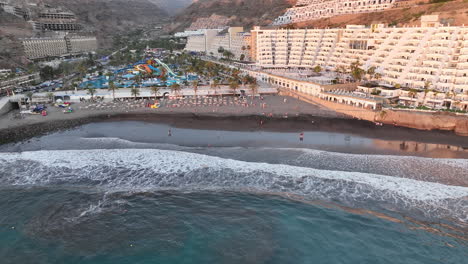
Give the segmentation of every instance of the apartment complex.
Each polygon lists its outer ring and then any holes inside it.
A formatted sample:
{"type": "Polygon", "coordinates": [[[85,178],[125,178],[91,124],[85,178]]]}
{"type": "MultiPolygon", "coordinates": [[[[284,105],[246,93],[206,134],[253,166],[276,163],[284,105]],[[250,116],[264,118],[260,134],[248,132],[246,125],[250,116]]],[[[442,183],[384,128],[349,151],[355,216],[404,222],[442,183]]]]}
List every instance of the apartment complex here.
{"type": "Polygon", "coordinates": [[[25,39],[22,42],[26,56],[30,59],[40,59],[48,57],[56,57],[70,55],[80,55],[78,54],[93,52],[97,50],[97,41],[96,37],[74,36],[69,36],[67,35],[63,37],[37,38],[25,39]]]}
{"type": "Polygon", "coordinates": [[[381,76],[380,83],[395,85],[412,88],[422,88],[428,85],[432,88],[442,91],[454,91],[462,93],[468,91],[468,27],[441,26],[437,21],[437,16],[427,16],[422,18],[422,23],[420,27],[386,27],[382,25],[374,25],[367,27],[356,25],[350,25],[343,29],[296,29],[292,30],[284,29],[264,30],[257,27],[252,31],[254,58],[258,65],[265,68],[312,68],[318,65],[325,69],[338,71],[349,70],[350,64],[359,60],[364,70],[374,67],[381,76]]]}
{"type": "Polygon", "coordinates": [[[37,31],[78,31],[84,28],[81,24],[77,23],[75,14],[62,8],[57,8],[45,7],[38,10],[35,15],[36,19],[33,21],[31,21],[33,28],[37,31]]]}
{"type": "Polygon", "coordinates": [[[31,85],[40,81],[40,75],[37,71],[37,73],[21,75],[16,77],[5,80],[0,81],[0,95],[1,95],[5,94],[7,90],[12,90],[19,86],[24,86],[31,85]]]}
{"type": "Polygon", "coordinates": [[[206,29],[201,31],[197,34],[192,34],[188,36],[187,43],[185,50],[192,52],[196,52],[214,56],[219,58],[223,56],[222,52],[218,52],[221,50],[226,50],[233,53],[235,59],[251,60],[250,52],[251,46],[251,33],[245,33],[243,27],[231,27],[224,30],[206,29]]]}
{"type": "Polygon", "coordinates": [[[392,8],[401,7],[407,7],[422,2],[428,2],[424,0],[417,1],[413,0],[299,0],[295,6],[287,10],[285,14],[279,17],[274,21],[273,25],[281,25],[330,17],[338,15],[375,12],[381,11],[392,8]]]}
{"type": "Polygon", "coordinates": [[[21,18],[28,19],[29,19],[30,16],[29,11],[23,8],[10,4],[6,2],[0,2],[0,8],[3,9],[4,12],[14,15],[21,18]]]}
{"type": "Polygon", "coordinates": [[[73,13],[66,11],[65,11],[58,9],[44,9],[46,10],[42,10],[39,14],[39,18],[44,19],[51,19],[68,20],[72,20],[76,19],[75,15],[73,13]]]}

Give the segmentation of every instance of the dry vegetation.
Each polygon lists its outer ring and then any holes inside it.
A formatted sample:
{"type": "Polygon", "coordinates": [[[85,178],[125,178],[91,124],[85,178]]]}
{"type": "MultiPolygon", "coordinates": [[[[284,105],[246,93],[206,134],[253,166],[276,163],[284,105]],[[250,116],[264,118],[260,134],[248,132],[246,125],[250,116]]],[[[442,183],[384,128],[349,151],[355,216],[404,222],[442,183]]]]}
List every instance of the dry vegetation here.
{"type": "Polygon", "coordinates": [[[277,17],[283,14],[287,8],[292,7],[297,0],[200,0],[194,3],[178,15],[175,18],[170,29],[172,31],[182,31],[186,28],[199,17],[209,17],[213,14],[224,16],[230,18],[230,26],[244,26],[246,29],[256,25],[264,26],[269,24],[277,17]]]}

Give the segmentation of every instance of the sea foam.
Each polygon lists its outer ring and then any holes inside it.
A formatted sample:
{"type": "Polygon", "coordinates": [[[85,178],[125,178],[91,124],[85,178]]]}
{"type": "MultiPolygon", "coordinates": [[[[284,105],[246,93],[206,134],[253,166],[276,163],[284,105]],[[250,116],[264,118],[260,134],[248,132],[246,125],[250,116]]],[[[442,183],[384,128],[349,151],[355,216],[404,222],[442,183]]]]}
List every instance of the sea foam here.
{"type": "Polygon", "coordinates": [[[468,188],[418,180],[368,173],[324,170],[281,164],[272,164],[242,161],[180,151],[145,149],[114,149],[110,150],[78,150],[42,151],[0,154],[0,185],[19,186],[75,185],[94,186],[118,191],[127,190],[135,191],[154,189],[217,189],[240,190],[245,189],[268,192],[281,192],[301,195],[310,199],[322,199],[341,202],[347,205],[358,206],[365,204],[378,204],[387,208],[400,208],[420,211],[424,214],[448,215],[462,221],[467,221],[468,209],[468,188]]]}

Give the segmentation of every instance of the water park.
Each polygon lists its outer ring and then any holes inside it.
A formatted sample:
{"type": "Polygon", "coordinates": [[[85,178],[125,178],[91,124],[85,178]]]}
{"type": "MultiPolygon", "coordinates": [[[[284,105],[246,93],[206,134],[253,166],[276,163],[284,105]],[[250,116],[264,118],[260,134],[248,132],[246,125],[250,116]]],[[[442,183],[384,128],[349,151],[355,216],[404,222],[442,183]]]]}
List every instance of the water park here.
{"type": "Polygon", "coordinates": [[[183,76],[179,75],[174,72],[177,68],[176,64],[170,66],[156,58],[148,58],[122,68],[111,71],[108,74],[90,77],[84,80],[78,87],[82,89],[92,88],[99,89],[105,89],[109,88],[109,82],[113,81],[115,86],[119,88],[142,87],[151,87],[155,86],[162,87],[169,87],[175,83],[180,84],[198,79],[198,75],[189,75],[183,76]]]}

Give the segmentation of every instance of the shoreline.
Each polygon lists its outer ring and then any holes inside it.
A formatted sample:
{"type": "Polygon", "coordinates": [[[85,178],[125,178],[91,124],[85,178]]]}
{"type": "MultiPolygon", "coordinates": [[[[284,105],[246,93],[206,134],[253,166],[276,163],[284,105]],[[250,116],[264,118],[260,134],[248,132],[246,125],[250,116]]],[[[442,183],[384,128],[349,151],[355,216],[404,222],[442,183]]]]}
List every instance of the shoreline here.
{"type": "Polygon", "coordinates": [[[404,111],[396,109],[386,109],[379,111],[371,110],[325,100],[295,91],[280,89],[280,94],[282,95],[296,97],[301,100],[309,103],[318,105],[345,115],[349,117],[365,120],[372,122],[379,122],[388,125],[395,125],[401,127],[406,127],[419,130],[432,131],[453,131],[456,135],[468,137],[468,117],[464,116],[458,116],[448,113],[439,112],[435,113],[414,112],[404,111]]]}
{"type": "Polygon", "coordinates": [[[315,131],[343,133],[375,139],[402,141],[412,141],[424,143],[442,144],[453,145],[468,148],[466,137],[460,136],[450,131],[435,130],[427,131],[389,125],[377,126],[369,121],[338,117],[320,116],[308,114],[300,114],[286,118],[277,116],[271,117],[255,114],[199,113],[187,112],[150,112],[143,110],[127,112],[90,112],[78,114],[63,115],[64,118],[22,124],[0,129],[0,144],[5,144],[18,142],[60,131],[67,130],[92,123],[104,122],[137,121],[168,124],[174,127],[204,130],[251,131],[292,132],[315,131]]]}

